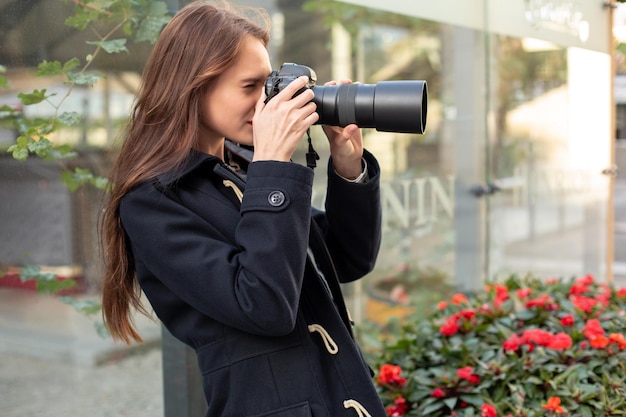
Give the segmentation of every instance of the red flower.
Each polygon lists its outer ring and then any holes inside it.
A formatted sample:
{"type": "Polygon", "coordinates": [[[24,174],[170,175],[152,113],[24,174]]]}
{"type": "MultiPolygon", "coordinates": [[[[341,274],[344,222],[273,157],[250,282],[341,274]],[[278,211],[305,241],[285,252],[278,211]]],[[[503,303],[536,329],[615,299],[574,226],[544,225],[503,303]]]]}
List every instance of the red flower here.
{"type": "Polygon", "coordinates": [[[509,288],[504,285],[496,284],[493,285],[493,289],[495,292],[494,307],[499,308],[505,301],[509,299],[509,294],[508,289],[509,288]]]}
{"type": "Polygon", "coordinates": [[[566,411],[560,404],[562,400],[558,397],[550,397],[547,404],[542,406],[544,409],[553,411],[558,413],[562,413],[566,411]]]}
{"type": "Polygon", "coordinates": [[[457,313],[459,318],[462,318],[468,321],[472,320],[475,316],[476,315],[474,311],[472,310],[464,309],[466,310],[462,310],[457,313]]]}
{"type": "Polygon", "coordinates": [[[438,398],[443,398],[447,395],[445,393],[442,389],[438,388],[435,388],[430,394],[431,397],[438,398]]]}
{"type": "Polygon", "coordinates": [[[437,309],[440,310],[442,310],[446,308],[447,306],[447,302],[445,301],[440,301],[437,305],[437,309]]]}
{"type": "Polygon", "coordinates": [[[596,336],[592,339],[590,339],[590,343],[591,347],[597,349],[602,349],[609,345],[609,340],[606,336],[602,335],[600,336],[596,336]]]}
{"type": "Polygon", "coordinates": [[[577,280],[572,286],[569,291],[570,295],[581,294],[588,292],[589,292],[590,288],[589,287],[586,283],[580,282],[577,280]]]}
{"type": "Polygon", "coordinates": [[[526,329],[522,334],[522,341],[526,343],[531,342],[537,345],[544,346],[548,346],[554,336],[550,333],[541,329],[526,329]]]}
{"type": "Polygon", "coordinates": [[[594,280],[594,278],[593,276],[588,274],[584,277],[578,278],[576,281],[576,283],[584,285],[589,285],[593,284],[594,280]]]}
{"type": "Polygon", "coordinates": [[[446,322],[442,325],[440,326],[439,330],[442,335],[447,336],[452,336],[458,332],[459,330],[458,319],[456,315],[449,317],[446,322]]]}
{"type": "Polygon", "coordinates": [[[588,320],[583,328],[583,333],[586,338],[591,341],[594,338],[600,336],[604,336],[605,332],[598,319],[592,319],[588,320]]]}
{"type": "Polygon", "coordinates": [[[525,307],[530,309],[535,307],[540,308],[547,311],[556,310],[559,308],[559,305],[555,303],[552,299],[550,295],[546,294],[542,294],[533,299],[529,300],[525,303],[525,307]]]}
{"type": "Polygon", "coordinates": [[[567,315],[562,318],[561,319],[560,321],[563,326],[569,327],[573,325],[575,321],[574,317],[571,315],[567,315]]]}
{"type": "Polygon", "coordinates": [[[378,379],[378,383],[381,385],[404,385],[407,380],[404,378],[400,377],[402,370],[400,366],[398,366],[387,364],[383,364],[380,369],[378,379]]]}
{"type": "Polygon", "coordinates": [[[587,313],[591,313],[596,306],[602,305],[606,305],[605,300],[583,296],[584,295],[573,295],[569,297],[571,302],[573,303],[575,307],[582,311],[587,313]]]}
{"type": "Polygon", "coordinates": [[[568,334],[564,333],[559,333],[554,335],[548,344],[547,347],[554,350],[564,350],[570,348],[572,345],[572,339],[568,334]]]}
{"type": "Polygon", "coordinates": [[[522,343],[522,341],[516,334],[512,334],[503,344],[503,349],[507,352],[513,352],[518,350],[522,343]]]}
{"type": "Polygon", "coordinates": [[[620,298],[626,297],[626,288],[620,288],[617,292],[617,297],[620,298]]]}
{"type": "Polygon", "coordinates": [[[468,366],[468,367],[461,368],[457,370],[457,376],[462,379],[469,381],[472,384],[478,384],[480,381],[480,377],[477,375],[472,372],[474,372],[473,368],[468,366]]]}
{"type": "Polygon", "coordinates": [[[524,288],[516,290],[516,293],[517,297],[523,300],[528,298],[532,293],[532,290],[529,288],[524,288]]]}
{"type": "Polygon", "coordinates": [[[409,408],[409,407],[406,401],[403,397],[400,397],[395,400],[393,405],[387,407],[386,410],[388,417],[400,417],[404,415],[409,408]]]}
{"type": "Polygon", "coordinates": [[[490,404],[483,404],[481,407],[482,412],[481,416],[484,417],[497,417],[497,412],[494,406],[490,404]]]}
{"type": "Polygon", "coordinates": [[[615,333],[611,333],[609,336],[609,342],[617,344],[620,350],[626,348],[626,339],[625,339],[623,334],[615,333]]]}
{"type": "Polygon", "coordinates": [[[466,304],[468,304],[468,300],[467,298],[464,294],[458,293],[454,295],[453,296],[450,302],[455,305],[466,304]]]}

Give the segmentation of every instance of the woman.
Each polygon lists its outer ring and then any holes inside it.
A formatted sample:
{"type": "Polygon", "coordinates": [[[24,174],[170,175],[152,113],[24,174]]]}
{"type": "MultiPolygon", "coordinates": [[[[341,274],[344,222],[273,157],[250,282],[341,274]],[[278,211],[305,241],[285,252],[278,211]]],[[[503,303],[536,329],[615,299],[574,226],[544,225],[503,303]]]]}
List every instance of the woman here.
{"type": "Polygon", "coordinates": [[[350,282],[372,270],[380,243],[379,169],[376,160],[363,149],[359,127],[323,127],[331,146],[326,212],[311,209],[313,170],[289,161],[307,129],[318,120],[311,89],[295,95],[306,84],[306,77],[298,78],[265,104],[264,82],[271,70],[267,49],[269,30],[227,7],[218,8],[198,1],[183,8],[164,29],[147,63],[126,138],[112,172],[113,189],[103,217],[104,249],[107,269],[103,289],[103,315],[112,337],[129,342],[142,340],[129,319],[131,308],[141,309],[140,290],[144,292],[159,319],[173,335],[196,350],[208,406],[207,416],[308,416],[323,417],[358,416],[386,416],[367,367],[354,340],[338,282],[350,282]],[[237,144],[254,146],[253,159],[249,163],[224,150],[226,137],[237,144]]]}

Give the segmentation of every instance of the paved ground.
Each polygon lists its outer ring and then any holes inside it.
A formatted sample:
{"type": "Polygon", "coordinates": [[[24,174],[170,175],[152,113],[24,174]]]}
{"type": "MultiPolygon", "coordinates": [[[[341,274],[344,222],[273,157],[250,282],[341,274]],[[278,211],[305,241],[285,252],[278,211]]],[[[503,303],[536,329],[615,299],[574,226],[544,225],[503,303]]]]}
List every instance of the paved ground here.
{"type": "Polygon", "coordinates": [[[68,365],[61,361],[37,359],[28,356],[12,355],[3,355],[0,361],[0,416],[5,417],[163,417],[161,367],[161,349],[153,349],[146,352],[100,366],[68,365]]]}

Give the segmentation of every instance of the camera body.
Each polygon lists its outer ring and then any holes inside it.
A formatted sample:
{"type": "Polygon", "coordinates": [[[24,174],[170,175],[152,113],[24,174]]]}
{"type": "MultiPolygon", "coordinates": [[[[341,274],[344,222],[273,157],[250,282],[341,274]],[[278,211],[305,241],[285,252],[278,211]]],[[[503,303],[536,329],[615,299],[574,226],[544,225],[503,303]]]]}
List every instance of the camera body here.
{"type": "Polygon", "coordinates": [[[265,82],[265,93],[267,97],[266,102],[272,98],[285,88],[288,84],[300,77],[306,75],[309,79],[309,81],[305,87],[297,92],[296,95],[300,94],[305,89],[312,88],[316,85],[317,77],[313,69],[309,67],[292,63],[284,63],[281,67],[279,71],[272,71],[265,82]]]}
{"type": "Polygon", "coordinates": [[[307,66],[290,63],[284,63],[278,71],[272,71],[265,83],[266,103],[293,81],[302,76],[308,76],[309,82],[294,95],[298,95],[306,89],[312,89],[315,97],[312,101],[316,104],[319,117],[317,124],[321,124],[344,127],[353,123],[362,128],[374,128],[379,131],[423,134],[425,129],[427,112],[427,83],[422,80],[394,81],[381,81],[374,85],[370,84],[349,84],[326,86],[316,86],[317,78],[315,71],[307,66]]]}

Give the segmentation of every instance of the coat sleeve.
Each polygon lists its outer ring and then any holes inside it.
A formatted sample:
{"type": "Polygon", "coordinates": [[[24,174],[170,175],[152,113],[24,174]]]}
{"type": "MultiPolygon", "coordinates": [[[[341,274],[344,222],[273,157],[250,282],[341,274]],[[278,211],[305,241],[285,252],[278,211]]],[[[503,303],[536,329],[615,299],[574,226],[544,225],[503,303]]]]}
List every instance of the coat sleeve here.
{"type": "Polygon", "coordinates": [[[341,282],[350,282],[360,278],[373,270],[380,247],[382,215],[380,192],[380,169],[377,161],[371,153],[364,151],[364,157],[367,163],[369,179],[364,183],[350,183],[339,177],[334,170],[330,160],[328,172],[328,190],[325,205],[326,216],[322,227],[325,231],[326,242],[332,257],[341,282]]]}
{"type": "Polygon", "coordinates": [[[312,181],[311,169],[294,164],[269,161],[251,163],[248,172],[248,181],[239,214],[228,208],[215,197],[206,200],[206,213],[200,214],[150,184],[146,184],[125,196],[119,208],[123,226],[130,240],[137,267],[138,279],[157,280],[184,302],[203,314],[229,326],[252,333],[264,335],[284,335],[294,329],[304,272],[308,242],[312,181]],[[235,239],[228,239],[223,232],[225,222],[232,222],[235,239]]]}

